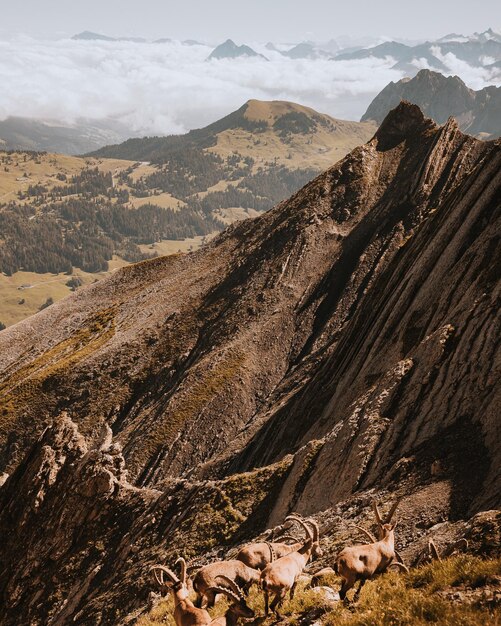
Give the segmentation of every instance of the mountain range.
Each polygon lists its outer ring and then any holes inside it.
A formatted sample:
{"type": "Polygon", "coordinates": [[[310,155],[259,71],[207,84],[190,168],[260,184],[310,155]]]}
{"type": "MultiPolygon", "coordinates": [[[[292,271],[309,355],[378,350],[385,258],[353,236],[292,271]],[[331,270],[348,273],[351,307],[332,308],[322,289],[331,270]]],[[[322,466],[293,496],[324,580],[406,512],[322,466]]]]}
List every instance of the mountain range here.
{"type": "Polygon", "coordinates": [[[53,302],[125,264],[158,255],[198,247],[202,242],[234,221],[256,215],[288,197],[316,175],[374,134],[377,125],[370,123],[344,122],[293,103],[280,101],[268,102],[252,100],[228,116],[202,129],[178,136],[132,139],[82,158],[46,153],[0,152],[0,227],[2,235],[0,252],[0,323],[9,325],[35,312],[47,302],[53,302]]]}
{"type": "Polygon", "coordinates": [[[153,259],[127,267],[0,333],[0,459],[4,483],[0,490],[0,533],[10,541],[0,543],[1,624],[129,623],[148,610],[150,564],[172,562],[182,553],[192,558],[219,559],[242,542],[281,522],[289,511],[311,516],[320,524],[324,555],[314,566],[330,565],[340,546],[353,539],[354,525],[367,522],[373,497],[399,503],[399,548],[409,564],[414,563],[431,538],[449,546],[463,536],[468,550],[487,555],[499,552],[499,512],[489,510],[501,506],[498,414],[500,333],[497,317],[501,162],[501,142],[479,141],[462,133],[453,118],[440,128],[415,105],[403,102],[388,114],[375,136],[267,213],[234,225],[197,252],[153,259]]]}
{"type": "Polygon", "coordinates": [[[421,70],[413,79],[405,78],[395,83],[391,82],[374,99],[361,119],[363,121],[371,120],[380,124],[390,110],[403,99],[419,105],[425,114],[441,124],[445,123],[449,116],[455,116],[461,129],[480,138],[498,138],[501,134],[501,87],[491,86],[475,91],[467,87],[463,81],[457,76],[446,77],[439,73],[428,70],[421,70]]]}
{"type": "Polygon", "coordinates": [[[106,41],[110,42],[115,41],[127,41],[135,43],[146,43],[147,39],[140,37],[112,37],[90,31],[84,31],[71,37],[71,39],[75,40],[90,41],[106,41]]]}
{"type": "Polygon", "coordinates": [[[71,124],[66,124],[53,120],[41,120],[18,117],[9,117],[4,120],[0,120],[0,149],[7,150],[29,150],[57,152],[67,154],[81,154],[95,150],[105,145],[122,141],[130,137],[130,128],[114,120],[107,119],[99,120],[79,120],[71,124]]]}
{"type": "Polygon", "coordinates": [[[501,35],[489,30],[479,34],[477,33],[470,37],[450,35],[436,41],[427,42],[412,46],[393,41],[386,42],[376,46],[350,52],[341,51],[335,56],[335,60],[358,60],[370,58],[385,59],[389,57],[395,61],[393,68],[413,74],[425,63],[429,68],[440,71],[448,71],[450,60],[447,55],[451,56],[474,67],[486,67],[494,69],[496,65],[501,59],[501,35]]]}

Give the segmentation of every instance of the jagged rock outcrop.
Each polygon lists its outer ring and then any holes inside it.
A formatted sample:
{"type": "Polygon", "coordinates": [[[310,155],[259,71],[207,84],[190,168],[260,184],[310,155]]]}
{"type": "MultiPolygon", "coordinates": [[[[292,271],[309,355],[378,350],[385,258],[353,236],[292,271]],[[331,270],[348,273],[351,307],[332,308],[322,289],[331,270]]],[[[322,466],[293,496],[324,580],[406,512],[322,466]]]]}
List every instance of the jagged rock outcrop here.
{"type": "Polygon", "coordinates": [[[0,532],[20,527],[3,560],[10,564],[17,549],[19,566],[0,573],[8,617],[21,606],[33,624],[61,614],[85,624],[103,598],[120,619],[145,605],[143,574],[169,537],[169,549],[193,555],[235,542],[281,520],[289,510],[315,514],[330,538],[328,556],[348,535],[348,526],[367,515],[373,493],[401,497],[400,548],[411,551],[415,542],[440,523],[456,523],[500,506],[498,403],[499,387],[498,257],[501,198],[501,143],[481,142],[461,133],[453,119],[440,129],[414,105],[402,102],[383,122],[376,136],[266,215],[233,226],[205,248],[193,254],[161,258],[131,266],[0,334],[2,408],[0,412],[1,470],[11,474],[1,491],[0,532]],[[79,583],[72,592],[66,580],[47,578],[39,597],[34,590],[51,561],[40,537],[59,537],[60,518],[68,521],[67,506],[78,523],[68,526],[72,540],[55,549],[54,569],[66,573],[75,562],[79,583]],[[88,444],[67,427],[72,443],[58,445],[50,429],[35,443],[48,423],[66,409],[88,444]],[[79,536],[93,542],[101,533],[111,545],[99,559],[88,558],[79,536]],[[135,537],[137,555],[128,562],[120,557],[126,531],[135,537]],[[146,532],[145,520],[154,512],[153,533],[146,532]],[[77,598],[63,607],[60,596],[77,598]],[[138,601],[126,600],[121,585],[138,601]],[[80,585],[90,576],[87,591],[80,585]]]}
{"type": "Polygon", "coordinates": [[[23,461],[0,489],[0,534],[3,538],[0,562],[0,624],[11,625],[119,624],[128,614],[131,620],[146,608],[151,586],[147,570],[152,563],[174,558],[179,549],[188,557],[196,551],[204,552],[217,545],[239,540],[243,533],[264,523],[264,515],[292,459],[276,466],[216,483],[176,481],[163,485],[162,491],[135,487],[127,482],[120,445],[113,441],[105,446],[89,447],[73,422],[66,414],[62,414],[48,427],[23,461]]]}
{"type": "Polygon", "coordinates": [[[463,131],[483,139],[495,139],[501,135],[501,87],[489,86],[477,91],[471,89],[457,76],[445,76],[438,72],[422,69],[415,77],[403,79],[395,83],[391,82],[376,96],[369,106],[361,121],[374,121],[380,124],[388,113],[403,100],[417,104],[425,114],[441,125],[451,116],[455,117],[463,131]]]}

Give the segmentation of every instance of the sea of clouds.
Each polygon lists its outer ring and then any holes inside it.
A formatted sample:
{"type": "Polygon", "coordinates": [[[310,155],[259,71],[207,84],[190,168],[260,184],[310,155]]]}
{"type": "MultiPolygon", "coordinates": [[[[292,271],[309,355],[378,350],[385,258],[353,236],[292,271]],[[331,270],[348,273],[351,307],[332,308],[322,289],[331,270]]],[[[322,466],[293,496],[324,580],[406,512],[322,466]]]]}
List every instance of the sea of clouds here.
{"type": "MultiPolygon", "coordinates": [[[[20,36],[9,41],[0,41],[0,119],[15,116],[54,120],[71,124],[80,119],[97,120],[109,119],[124,124],[131,135],[180,133],[209,123],[238,108],[250,98],[292,100],[339,118],[358,120],[374,96],[387,84],[403,77],[402,72],[392,69],[394,59],[378,60],[333,61],[326,58],[311,60],[291,60],[256,43],[252,46],[270,59],[246,58],[231,60],[205,61],[212,48],[204,45],[186,45],[179,42],[155,43],[80,41],[67,39],[51,41],[20,36]]],[[[446,58],[452,73],[462,73],[467,83],[477,89],[493,82],[492,73],[458,63],[455,58],[446,58]]]]}

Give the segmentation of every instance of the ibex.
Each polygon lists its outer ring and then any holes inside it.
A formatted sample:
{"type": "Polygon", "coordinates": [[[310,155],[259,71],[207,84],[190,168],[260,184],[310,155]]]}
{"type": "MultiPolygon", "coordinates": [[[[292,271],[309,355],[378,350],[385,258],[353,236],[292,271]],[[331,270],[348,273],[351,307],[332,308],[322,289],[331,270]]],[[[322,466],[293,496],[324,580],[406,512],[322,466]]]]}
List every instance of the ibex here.
{"type": "Polygon", "coordinates": [[[442,561],[442,557],[446,558],[455,554],[468,548],[468,541],[464,538],[463,538],[451,544],[443,550],[443,554],[441,555],[433,539],[430,539],[427,546],[419,555],[415,563],[415,566],[421,565],[425,563],[428,563],[434,560],[442,561]]]}
{"type": "MultiPolygon", "coordinates": [[[[303,544],[294,537],[290,536],[282,536],[279,541],[270,542],[266,541],[253,543],[247,545],[240,549],[235,558],[241,561],[253,569],[263,570],[268,564],[274,561],[300,549],[303,544]],[[289,544],[284,541],[294,540],[294,543],[289,544]]],[[[317,557],[319,548],[318,527],[311,522],[306,522],[311,524],[313,531],[313,544],[312,557],[317,557]]],[[[288,517],[288,519],[297,519],[288,517]]]]}
{"type": "Polygon", "coordinates": [[[315,530],[313,533],[309,527],[303,519],[297,516],[288,516],[285,521],[292,520],[297,521],[303,528],[306,534],[306,540],[297,550],[286,555],[267,565],[263,570],[261,574],[261,585],[263,589],[265,598],[265,615],[268,615],[270,607],[279,617],[278,609],[286,595],[287,591],[290,591],[290,598],[293,598],[298,578],[311,557],[314,550],[317,556],[323,555],[318,542],[318,526],[313,522],[309,522],[315,530]],[[269,593],[276,594],[270,606],[269,604],[269,593]]]}
{"type": "Polygon", "coordinates": [[[259,583],[259,572],[247,566],[239,560],[228,560],[212,563],[203,567],[198,571],[193,580],[193,587],[197,595],[196,605],[208,608],[214,606],[215,600],[217,593],[213,592],[214,587],[219,587],[215,579],[222,576],[233,581],[247,595],[251,585],[259,583]]]}
{"type": "Polygon", "coordinates": [[[162,591],[171,591],[174,599],[174,618],[177,626],[236,626],[239,617],[250,618],[254,617],[254,612],[246,603],[242,593],[232,580],[222,577],[227,587],[215,586],[213,590],[215,594],[220,593],[225,594],[230,600],[230,605],[224,616],[212,620],[207,610],[195,607],[193,603],[189,598],[186,582],[186,564],[183,558],[178,560],[181,564],[181,580],[168,568],[162,565],[156,565],[151,568],[154,574],[155,579],[162,591]],[[168,578],[166,582],[164,578],[165,573],[168,578]]]}
{"type": "MultiPolygon", "coordinates": [[[[354,599],[358,599],[361,589],[367,580],[385,571],[392,565],[395,558],[394,539],[394,530],[398,522],[390,523],[397,506],[398,502],[393,506],[387,518],[383,521],[376,503],[372,502],[379,528],[380,540],[373,543],[344,548],[338,555],[335,562],[334,570],[342,579],[342,585],[340,591],[340,599],[345,600],[347,591],[359,580],[359,586],[354,599]]],[[[393,563],[408,572],[407,567],[400,562],[393,563]]]]}
{"type": "MultiPolygon", "coordinates": [[[[376,522],[378,526],[378,540],[373,536],[371,532],[359,525],[354,526],[359,530],[368,538],[371,543],[375,543],[383,538],[384,534],[382,528],[382,523],[378,507],[373,505],[373,509],[375,513],[376,517],[376,522]]],[[[388,523],[390,522],[399,503],[398,499],[392,506],[383,523],[388,523]]],[[[399,552],[395,548],[396,561],[404,564],[403,560],[399,552]]]]}

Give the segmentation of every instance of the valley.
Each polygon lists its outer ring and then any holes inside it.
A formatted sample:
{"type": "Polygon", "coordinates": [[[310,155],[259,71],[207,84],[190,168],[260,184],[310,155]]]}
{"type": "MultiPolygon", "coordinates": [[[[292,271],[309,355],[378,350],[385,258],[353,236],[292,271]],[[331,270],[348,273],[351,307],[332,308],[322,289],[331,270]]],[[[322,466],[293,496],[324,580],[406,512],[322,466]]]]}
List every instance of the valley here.
{"type": "Polygon", "coordinates": [[[375,124],[336,120],[296,104],[284,102],[261,102],[253,100],[229,116],[207,127],[181,136],[133,139],[82,157],[33,152],[0,152],[0,230],[3,240],[0,250],[0,290],[4,296],[0,305],[0,322],[7,326],[34,313],[46,302],[55,302],[75,288],[91,283],[123,265],[162,254],[194,250],[234,221],[257,215],[283,200],[354,147],[370,138],[375,133],[375,124]],[[34,288],[20,293],[19,286],[35,284],[34,288]],[[71,275],[75,280],[68,286],[71,275]]]}

